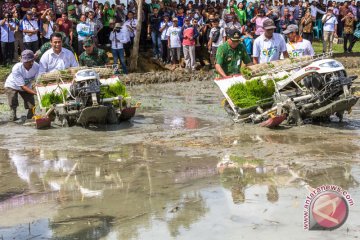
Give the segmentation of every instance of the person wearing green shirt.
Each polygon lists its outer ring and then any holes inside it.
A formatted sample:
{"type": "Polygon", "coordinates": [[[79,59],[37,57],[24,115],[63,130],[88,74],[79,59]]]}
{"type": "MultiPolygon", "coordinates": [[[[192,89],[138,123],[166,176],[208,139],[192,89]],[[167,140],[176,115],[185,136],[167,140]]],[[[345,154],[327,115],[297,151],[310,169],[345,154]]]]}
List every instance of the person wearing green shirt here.
{"type": "Polygon", "coordinates": [[[246,24],[247,17],[246,16],[247,14],[244,8],[244,6],[242,2],[241,2],[236,6],[238,7],[234,7],[239,21],[241,25],[242,26],[246,24]]]}
{"type": "Polygon", "coordinates": [[[240,73],[240,67],[243,62],[247,66],[252,65],[251,59],[248,55],[244,46],[240,41],[241,35],[240,31],[236,29],[230,29],[228,32],[228,40],[224,43],[218,47],[216,55],[216,61],[215,68],[218,74],[221,77],[225,78],[232,75],[240,73]]]}
{"type": "Polygon", "coordinates": [[[110,5],[109,1],[106,1],[104,5],[103,11],[102,11],[101,15],[101,19],[103,24],[103,28],[100,31],[98,35],[99,37],[99,43],[102,44],[110,44],[110,42],[109,37],[111,32],[110,23],[114,18],[115,20],[115,12],[110,6],[110,5]]]}

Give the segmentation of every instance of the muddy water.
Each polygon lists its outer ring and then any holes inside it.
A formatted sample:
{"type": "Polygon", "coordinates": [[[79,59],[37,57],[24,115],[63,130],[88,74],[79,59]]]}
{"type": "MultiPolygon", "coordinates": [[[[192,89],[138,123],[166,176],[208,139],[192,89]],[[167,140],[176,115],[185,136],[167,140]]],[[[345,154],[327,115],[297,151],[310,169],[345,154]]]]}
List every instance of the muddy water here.
{"type": "Polygon", "coordinates": [[[277,130],[264,129],[254,126],[233,124],[220,107],[222,97],[211,82],[191,82],[180,84],[155,85],[132,87],[129,91],[143,104],[133,121],[115,126],[62,128],[55,126],[50,130],[41,131],[4,121],[7,114],[1,114],[0,138],[0,239],[290,239],[357,239],[360,235],[360,185],[359,144],[360,110],[358,105],[342,124],[334,122],[320,126],[308,125],[295,128],[284,127],[277,130]],[[331,232],[308,232],[303,230],[303,206],[307,193],[306,184],[314,187],[324,184],[336,184],[347,190],[351,195],[355,203],[350,209],[347,221],[341,228],[331,232]],[[217,163],[227,159],[237,162],[239,169],[218,172],[217,163]]]}

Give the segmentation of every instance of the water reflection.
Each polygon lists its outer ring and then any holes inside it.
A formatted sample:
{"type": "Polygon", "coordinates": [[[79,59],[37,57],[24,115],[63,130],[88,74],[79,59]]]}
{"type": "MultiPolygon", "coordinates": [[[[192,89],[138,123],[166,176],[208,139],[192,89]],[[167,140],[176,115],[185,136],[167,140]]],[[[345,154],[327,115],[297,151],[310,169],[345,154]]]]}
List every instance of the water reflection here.
{"type": "MultiPolygon", "coordinates": [[[[210,156],[187,157],[179,156],[173,151],[138,144],[122,146],[110,153],[89,151],[75,152],[58,152],[42,150],[32,151],[10,151],[0,150],[1,155],[7,157],[6,161],[0,161],[1,182],[12,184],[12,188],[24,188],[20,195],[6,195],[9,189],[1,185],[0,192],[4,197],[0,203],[1,216],[8,216],[0,218],[0,226],[7,227],[4,234],[5,239],[12,237],[27,238],[37,235],[54,239],[137,239],[165,239],[174,238],[191,239],[204,238],[209,239],[230,238],[238,233],[238,229],[256,229],[260,226],[272,227],[282,220],[274,217],[279,212],[285,216],[301,215],[300,205],[307,194],[299,182],[305,182],[313,186],[324,184],[336,184],[346,189],[358,189],[360,176],[359,168],[346,164],[328,164],[323,167],[305,167],[301,164],[272,164],[263,160],[249,159],[227,154],[217,166],[218,159],[210,156]],[[32,230],[30,235],[26,230],[29,226],[32,230]],[[28,220],[31,214],[36,221],[28,220]],[[42,213],[41,208],[45,209],[46,214],[42,213]],[[204,226],[209,232],[203,231],[204,226]]],[[[283,222],[281,226],[294,227],[297,220],[290,222],[283,222]]]]}
{"type": "MultiPolygon", "coordinates": [[[[146,147],[142,145],[128,145],[113,153],[85,152],[55,152],[42,150],[38,151],[9,151],[8,158],[17,177],[28,186],[25,195],[11,197],[0,203],[0,210],[4,213],[38,204],[43,204],[47,202],[55,202],[57,207],[53,212],[48,228],[52,230],[52,238],[59,239],[77,238],[84,239],[97,239],[108,234],[111,229],[116,229],[117,234],[122,239],[128,239],[136,237],[139,228],[152,228],[152,219],[162,219],[167,222],[169,231],[172,236],[177,236],[179,228],[188,228],[206,214],[207,209],[204,205],[204,200],[198,192],[199,188],[189,189],[189,182],[200,181],[217,174],[214,167],[209,171],[208,163],[201,162],[202,158],[192,160],[190,164],[185,164],[186,158],[177,156],[164,150],[146,147]],[[187,181],[187,176],[191,176],[187,181]]],[[[217,158],[208,158],[213,167],[217,158]]]]}
{"type": "Polygon", "coordinates": [[[349,189],[359,187],[359,183],[351,174],[352,167],[348,164],[341,166],[336,165],[330,166],[308,168],[300,164],[284,165],[265,165],[264,160],[248,159],[231,155],[225,155],[221,161],[217,164],[217,168],[220,173],[222,185],[226,188],[230,190],[234,204],[241,204],[246,202],[246,200],[250,198],[246,196],[246,189],[255,185],[263,185],[267,186],[266,199],[273,204],[279,200],[279,195],[278,188],[287,186],[298,187],[302,185],[308,185],[311,187],[315,188],[322,185],[333,184],[340,186],[344,189],[349,189]]]}

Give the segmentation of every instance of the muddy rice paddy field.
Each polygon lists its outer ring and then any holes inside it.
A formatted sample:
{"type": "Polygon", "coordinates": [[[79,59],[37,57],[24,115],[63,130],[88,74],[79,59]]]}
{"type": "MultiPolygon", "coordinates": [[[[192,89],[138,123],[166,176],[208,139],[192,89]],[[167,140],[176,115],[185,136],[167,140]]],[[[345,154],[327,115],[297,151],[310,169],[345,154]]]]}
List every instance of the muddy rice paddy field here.
{"type": "MultiPolygon", "coordinates": [[[[0,239],[322,239],[358,239],[360,235],[360,140],[360,105],[356,105],[351,114],[346,116],[342,123],[335,122],[318,125],[305,125],[297,127],[283,127],[273,130],[251,125],[234,124],[220,105],[223,96],[212,81],[194,81],[189,82],[131,86],[128,92],[143,104],[132,121],[110,126],[93,126],[87,129],[79,127],[63,128],[56,126],[47,130],[38,130],[15,123],[9,123],[5,105],[1,105],[0,126],[0,239]],[[333,231],[303,231],[303,207],[305,199],[309,193],[305,186],[317,187],[324,184],[335,184],[348,191],[355,203],[349,207],[348,219],[342,227],[333,231]],[[236,162],[240,167],[232,171],[218,171],[217,164],[226,160],[236,162]]],[[[5,102],[5,96],[1,95],[0,102],[5,102]]]]}

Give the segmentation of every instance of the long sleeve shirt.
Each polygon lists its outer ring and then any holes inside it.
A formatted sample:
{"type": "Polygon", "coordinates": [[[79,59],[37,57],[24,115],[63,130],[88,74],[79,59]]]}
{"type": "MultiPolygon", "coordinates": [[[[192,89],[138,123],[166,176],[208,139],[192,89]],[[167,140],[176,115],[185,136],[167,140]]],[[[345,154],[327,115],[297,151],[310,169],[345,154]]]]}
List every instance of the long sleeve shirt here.
{"type": "Polygon", "coordinates": [[[321,10],[315,6],[311,5],[310,8],[311,15],[314,19],[315,17],[316,19],[317,13],[323,14],[325,14],[327,13],[321,10]]]}
{"type": "Polygon", "coordinates": [[[39,62],[40,66],[39,71],[39,75],[45,73],[50,72],[56,70],[63,70],[72,67],[76,67],[78,66],[78,62],[76,60],[74,55],[70,50],[63,48],[59,54],[54,53],[54,52],[52,48],[50,49],[44,53],[39,62]]]}
{"type": "Polygon", "coordinates": [[[123,44],[126,43],[127,43],[127,39],[125,35],[124,36],[124,32],[120,31],[121,32],[112,31],[109,38],[111,42],[111,48],[114,49],[123,49],[123,44]]]}

